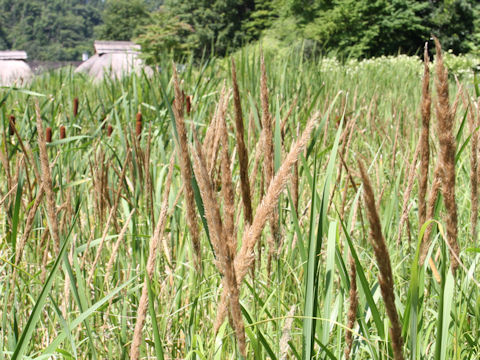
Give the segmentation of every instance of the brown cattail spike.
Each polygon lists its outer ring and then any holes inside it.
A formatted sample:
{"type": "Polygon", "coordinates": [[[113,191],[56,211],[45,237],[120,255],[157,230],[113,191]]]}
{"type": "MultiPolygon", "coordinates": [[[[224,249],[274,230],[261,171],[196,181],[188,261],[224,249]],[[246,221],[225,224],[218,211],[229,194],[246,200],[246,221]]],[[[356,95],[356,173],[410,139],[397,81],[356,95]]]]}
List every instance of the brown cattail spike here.
{"type": "Polygon", "coordinates": [[[52,141],[52,131],[51,127],[47,127],[46,130],[46,141],[47,143],[51,143],[52,141]]]}
{"type": "Polygon", "coordinates": [[[60,126],[60,139],[65,139],[66,137],[66,131],[65,126],[61,125],[63,126],[60,126]]]}
{"type": "Polygon", "coordinates": [[[113,129],[112,125],[109,124],[107,128],[107,136],[110,137],[113,131],[113,129]]]}
{"type": "Polygon", "coordinates": [[[141,136],[142,128],[142,114],[143,113],[139,112],[136,115],[136,133],[137,137],[139,137],[141,136]]]}
{"type": "Polygon", "coordinates": [[[187,115],[190,115],[192,106],[192,95],[190,95],[186,97],[186,109],[187,115]]]}
{"type": "Polygon", "coordinates": [[[77,117],[78,111],[79,99],[76,97],[75,96],[73,103],[73,116],[76,117],[77,117]]]}
{"type": "Polygon", "coordinates": [[[9,126],[9,135],[12,136],[13,136],[15,132],[13,127],[15,126],[15,122],[16,120],[14,115],[10,115],[9,117],[10,121],[9,126]]]}

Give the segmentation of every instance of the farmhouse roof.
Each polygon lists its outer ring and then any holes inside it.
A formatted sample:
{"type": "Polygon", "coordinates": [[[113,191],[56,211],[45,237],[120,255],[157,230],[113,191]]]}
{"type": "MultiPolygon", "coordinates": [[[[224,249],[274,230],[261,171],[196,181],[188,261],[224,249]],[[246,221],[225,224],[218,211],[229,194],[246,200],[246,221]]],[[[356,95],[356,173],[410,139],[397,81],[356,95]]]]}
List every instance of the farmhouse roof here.
{"type": "Polygon", "coordinates": [[[0,51],[0,60],[26,60],[27,58],[27,53],[24,51],[0,51]]]}
{"type": "Polygon", "coordinates": [[[140,45],[138,45],[132,42],[126,41],[98,41],[98,40],[94,42],[94,47],[96,54],[101,55],[105,54],[118,53],[138,53],[141,49],[140,45]]]}

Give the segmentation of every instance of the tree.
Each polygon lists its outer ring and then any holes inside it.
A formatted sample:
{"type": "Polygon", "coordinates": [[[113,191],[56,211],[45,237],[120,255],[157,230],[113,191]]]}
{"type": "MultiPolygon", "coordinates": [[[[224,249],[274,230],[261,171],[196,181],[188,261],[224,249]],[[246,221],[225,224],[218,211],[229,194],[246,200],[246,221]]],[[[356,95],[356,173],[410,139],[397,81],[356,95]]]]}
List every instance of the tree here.
{"type": "Polygon", "coordinates": [[[172,13],[178,14],[179,20],[184,23],[189,24],[193,30],[184,41],[193,46],[197,44],[195,54],[201,56],[204,50],[209,55],[212,50],[218,55],[224,55],[229,48],[234,48],[240,46],[243,42],[245,38],[241,28],[243,19],[244,21],[250,12],[254,7],[254,0],[193,0],[189,1],[181,0],[167,0],[165,4],[168,10],[172,13]]]}
{"type": "Polygon", "coordinates": [[[139,35],[134,41],[142,46],[142,53],[144,58],[148,64],[158,64],[161,60],[167,56],[177,59],[187,56],[192,52],[196,45],[183,40],[193,31],[191,26],[180,21],[179,17],[169,12],[166,8],[162,7],[161,9],[153,14],[151,18],[151,23],[138,28],[139,35]]]}
{"type": "Polygon", "coordinates": [[[104,40],[123,40],[130,41],[136,34],[136,29],[141,26],[146,25],[149,21],[149,15],[147,5],[144,0],[108,0],[102,15],[103,24],[96,28],[96,33],[98,38],[104,40]]]}
{"type": "Polygon", "coordinates": [[[0,0],[0,11],[2,23],[0,30],[0,46],[4,49],[21,49],[26,50],[30,59],[47,60],[77,60],[81,58],[81,53],[91,46],[91,42],[93,35],[93,27],[101,22],[99,9],[103,6],[101,0],[51,0],[47,1],[35,0],[17,0],[12,4],[10,0],[0,0]]]}

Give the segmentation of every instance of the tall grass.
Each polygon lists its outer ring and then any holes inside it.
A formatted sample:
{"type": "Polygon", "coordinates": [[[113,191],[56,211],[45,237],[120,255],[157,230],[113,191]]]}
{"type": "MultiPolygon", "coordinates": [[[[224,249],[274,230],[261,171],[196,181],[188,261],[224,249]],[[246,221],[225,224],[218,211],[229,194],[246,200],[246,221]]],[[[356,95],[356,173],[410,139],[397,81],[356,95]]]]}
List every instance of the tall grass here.
{"type": "Polygon", "coordinates": [[[426,68],[420,59],[402,57],[340,63],[327,59],[305,59],[297,54],[281,58],[249,48],[228,59],[210,59],[201,65],[188,64],[176,74],[168,62],[151,77],[139,75],[92,84],[88,78],[66,69],[38,76],[28,89],[0,88],[0,292],[0,359],[45,359],[55,354],[58,358],[259,359],[383,359],[403,357],[413,359],[476,359],[480,326],[478,264],[475,231],[477,210],[475,167],[477,163],[478,97],[470,77],[455,79],[440,68],[439,55],[426,68]],[[372,251],[369,238],[370,229],[378,235],[372,251]],[[461,83],[464,101],[454,101],[461,83]],[[430,96],[438,111],[427,112],[430,96]],[[51,142],[46,141],[46,128],[50,128],[51,142]],[[428,171],[429,163],[437,164],[434,171],[428,171]],[[361,173],[358,162],[368,165],[361,173]],[[456,226],[451,214],[456,210],[456,226]]]}

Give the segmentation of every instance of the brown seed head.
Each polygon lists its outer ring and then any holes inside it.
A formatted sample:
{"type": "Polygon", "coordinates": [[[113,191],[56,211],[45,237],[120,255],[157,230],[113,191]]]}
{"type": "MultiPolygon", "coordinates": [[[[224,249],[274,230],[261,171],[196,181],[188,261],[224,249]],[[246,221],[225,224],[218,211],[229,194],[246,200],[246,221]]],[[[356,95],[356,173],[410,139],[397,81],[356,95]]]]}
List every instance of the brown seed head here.
{"type": "Polygon", "coordinates": [[[47,127],[46,130],[46,142],[48,143],[52,142],[52,131],[51,127],[47,127]]]}
{"type": "Polygon", "coordinates": [[[65,139],[66,137],[66,131],[65,126],[62,125],[60,128],[60,139],[65,139]]]}
{"type": "Polygon", "coordinates": [[[77,117],[78,111],[79,99],[76,97],[75,96],[73,103],[73,116],[76,117],[77,117]]]}
{"type": "Polygon", "coordinates": [[[136,133],[137,137],[139,137],[141,136],[142,128],[142,116],[141,112],[138,112],[136,116],[136,133]]]}
{"type": "Polygon", "coordinates": [[[186,109],[187,115],[190,115],[191,111],[192,103],[192,95],[190,95],[186,97],[186,109]]]}
{"type": "Polygon", "coordinates": [[[110,137],[113,131],[113,129],[112,125],[109,124],[107,128],[107,136],[110,137]]]}
{"type": "Polygon", "coordinates": [[[9,135],[12,136],[14,135],[14,131],[13,127],[15,124],[15,120],[16,120],[14,115],[10,115],[9,118],[11,122],[10,121],[9,128],[9,135]],[[13,122],[13,126],[12,124],[13,122]]]}

